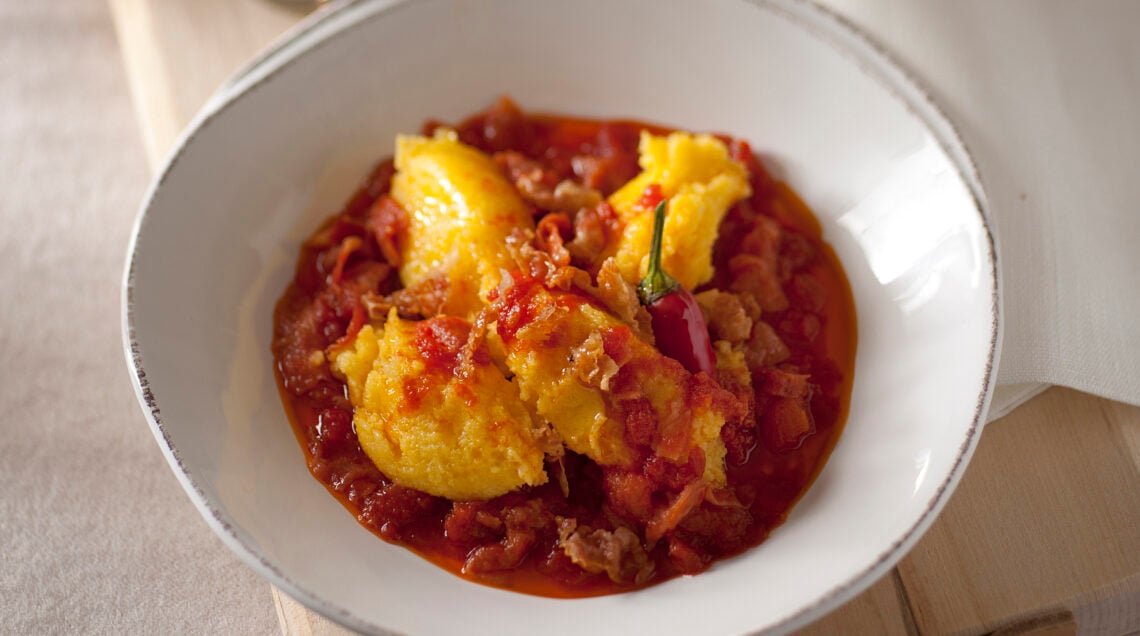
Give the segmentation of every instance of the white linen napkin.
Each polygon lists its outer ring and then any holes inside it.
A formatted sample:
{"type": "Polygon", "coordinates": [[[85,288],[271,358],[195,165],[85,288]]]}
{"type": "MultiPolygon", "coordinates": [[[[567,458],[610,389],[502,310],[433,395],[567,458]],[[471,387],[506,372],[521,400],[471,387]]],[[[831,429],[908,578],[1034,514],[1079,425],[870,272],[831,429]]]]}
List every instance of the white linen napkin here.
{"type": "Polygon", "coordinates": [[[1140,283],[1140,57],[1140,2],[1041,0],[959,0],[952,2],[897,0],[820,0],[823,4],[865,32],[922,83],[954,122],[977,164],[997,228],[1003,280],[1004,342],[990,419],[1002,416],[1052,383],[1140,406],[1140,283]]]}

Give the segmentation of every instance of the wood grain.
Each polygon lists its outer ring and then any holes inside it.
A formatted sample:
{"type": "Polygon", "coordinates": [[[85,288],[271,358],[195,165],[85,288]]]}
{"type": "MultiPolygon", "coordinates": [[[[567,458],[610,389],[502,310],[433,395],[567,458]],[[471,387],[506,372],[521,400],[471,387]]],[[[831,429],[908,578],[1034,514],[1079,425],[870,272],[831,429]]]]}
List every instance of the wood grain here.
{"type": "Polygon", "coordinates": [[[185,126],[213,92],[243,63],[296,23],[304,15],[303,11],[263,0],[109,0],[150,165],[154,168],[159,165],[185,126]]]}
{"type": "MultiPolygon", "coordinates": [[[[1123,634],[1140,631],[1140,409],[1062,389],[1051,389],[1006,417],[987,426],[971,466],[942,515],[898,568],[855,599],[803,630],[801,634],[985,634],[1053,636],[1064,634],[1123,634]]],[[[246,60],[296,22],[302,14],[262,0],[109,0],[152,168],[157,167],[182,130],[217,86],[246,60]]],[[[273,595],[283,635],[341,636],[351,633],[274,589],[273,595]]]]}
{"type": "Polygon", "coordinates": [[[902,583],[896,572],[892,571],[863,593],[809,626],[797,632],[798,636],[830,636],[836,634],[872,634],[886,636],[909,636],[917,633],[906,599],[902,583]]]}
{"type": "MultiPolygon", "coordinates": [[[[1077,597],[1126,580],[1140,569],[1140,460],[1126,441],[1140,426],[1138,409],[1056,387],[986,429],[970,469],[937,522],[899,567],[919,629],[928,633],[975,633],[1022,621],[1051,608],[1076,609],[1091,603],[1077,597]]],[[[1137,626],[1123,613],[1118,626],[1109,617],[1102,621],[1109,634],[1137,626]]],[[[1127,594],[1135,604],[1140,598],[1122,588],[1091,605],[1108,604],[1116,593],[1127,594]]]]}
{"type": "Polygon", "coordinates": [[[1074,615],[1069,611],[1063,611],[1053,614],[1043,615],[993,631],[990,636],[1070,636],[1076,634],[1078,630],[1074,615]]]}
{"type": "Polygon", "coordinates": [[[310,610],[300,603],[275,587],[271,586],[272,596],[283,636],[351,636],[354,632],[310,610]]]}

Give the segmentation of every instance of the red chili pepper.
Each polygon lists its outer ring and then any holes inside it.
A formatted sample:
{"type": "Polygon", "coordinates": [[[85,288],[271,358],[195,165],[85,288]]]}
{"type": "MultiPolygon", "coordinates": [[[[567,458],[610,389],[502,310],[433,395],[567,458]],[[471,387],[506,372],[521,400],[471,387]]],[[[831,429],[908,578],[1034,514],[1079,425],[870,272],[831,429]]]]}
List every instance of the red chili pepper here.
{"type": "Polygon", "coordinates": [[[715,357],[705,320],[700,308],[692,294],[662,268],[661,257],[666,203],[663,199],[654,210],[654,228],[647,272],[638,287],[638,294],[642,304],[646,306],[652,320],[652,326],[658,349],[664,354],[677,360],[692,373],[705,372],[713,376],[716,366],[715,357]]]}

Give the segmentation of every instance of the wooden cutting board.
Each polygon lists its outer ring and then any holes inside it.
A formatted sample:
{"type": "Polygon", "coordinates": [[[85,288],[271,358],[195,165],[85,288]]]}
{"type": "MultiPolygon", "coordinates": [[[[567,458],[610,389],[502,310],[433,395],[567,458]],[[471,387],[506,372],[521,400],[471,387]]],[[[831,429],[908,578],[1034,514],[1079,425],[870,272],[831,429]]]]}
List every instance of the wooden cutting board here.
{"type": "MultiPolygon", "coordinates": [[[[970,467],[940,518],[898,567],[864,593],[801,632],[805,634],[1035,634],[1126,634],[1140,631],[1140,409],[1054,387],[1004,418],[987,426],[970,467]]],[[[247,59],[301,19],[304,13],[262,0],[109,0],[151,166],[157,168],[184,126],[215,88],[247,59]]],[[[274,589],[273,594],[284,635],[350,633],[274,589]]]]}

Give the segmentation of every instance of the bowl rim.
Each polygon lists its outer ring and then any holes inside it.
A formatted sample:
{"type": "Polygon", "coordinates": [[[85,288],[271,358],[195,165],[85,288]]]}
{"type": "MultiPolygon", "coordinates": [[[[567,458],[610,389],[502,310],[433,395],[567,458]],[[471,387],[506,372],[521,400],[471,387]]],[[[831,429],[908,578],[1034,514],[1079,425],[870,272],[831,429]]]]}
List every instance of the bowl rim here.
{"type": "MultiPolygon", "coordinates": [[[[991,324],[989,350],[971,424],[956,454],[950,473],[937,488],[916,522],[863,570],[820,595],[816,600],[777,622],[752,630],[753,634],[787,633],[824,616],[873,584],[900,560],[932,525],[962,476],[977,445],[991,401],[1003,339],[1002,283],[998,244],[981,174],[957,127],[928,89],[885,48],[849,19],[813,0],[736,0],[777,15],[839,52],[903,105],[923,124],[965,183],[985,235],[991,287],[991,324]]],[[[337,0],[307,15],[244,65],[218,88],[181,133],[145,194],[132,227],[121,286],[121,329],[125,358],[137,398],[154,437],[176,478],[204,519],[221,541],[254,571],[310,609],[356,631],[381,634],[398,633],[363,618],[297,584],[255,546],[238,533],[238,524],[199,487],[190,469],[184,463],[163,423],[159,406],[147,379],[135,326],[135,279],[137,251],[147,215],[158,192],[199,130],[249,92],[290,66],[295,60],[345,30],[413,4],[416,0],[337,0]]]]}

